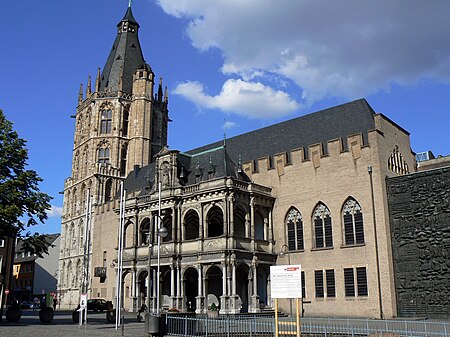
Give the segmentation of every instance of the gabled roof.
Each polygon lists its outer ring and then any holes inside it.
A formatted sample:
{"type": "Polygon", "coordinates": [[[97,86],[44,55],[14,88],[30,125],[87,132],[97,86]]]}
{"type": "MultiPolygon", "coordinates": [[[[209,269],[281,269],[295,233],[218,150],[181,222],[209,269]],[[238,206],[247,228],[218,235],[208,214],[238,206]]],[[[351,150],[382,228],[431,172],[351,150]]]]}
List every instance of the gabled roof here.
{"type": "Polygon", "coordinates": [[[122,91],[131,93],[132,89],[132,79],[133,75],[137,69],[145,67],[145,62],[138,37],[138,31],[139,25],[133,16],[130,6],[127,11],[124,17],[118,24],[118,33],[108,58],[102,72],[100,86],[100,91],[104,91],[107,87],[110,92],[118,91],[119,87],[119,80],[122,80],[122,91]],[[125,27],[126,25],[127,29],[121,29],[125,27]]]}

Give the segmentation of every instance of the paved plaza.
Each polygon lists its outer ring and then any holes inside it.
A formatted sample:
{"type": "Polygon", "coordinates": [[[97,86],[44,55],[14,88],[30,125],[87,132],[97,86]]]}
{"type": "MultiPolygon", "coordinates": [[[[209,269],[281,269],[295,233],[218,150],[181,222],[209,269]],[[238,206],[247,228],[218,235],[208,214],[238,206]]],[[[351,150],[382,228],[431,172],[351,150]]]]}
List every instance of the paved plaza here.
{"type": "MultiPolygon", "coordinates": [[[[122,336],[122,329],[115,330],[115,324],[106,322],[106,313],[93,313],[89,312],[88,317],[88,323],[86,327],[80,328],[78,324],[74,323],[72,320],[71,312],[65,311],[56,311],[55,316],[51,324],[42,324],[39,319],[38,311],[27,310],[23,310],[21,319],[16,323],[10,323],[3,317],[0,327],[0,337],[62,337],[66,336],[71,337],[110,336],[108,337],[122,336]]],[[[144,331],[144,323],[138,323],[136,320],[136,314],[130,313],[125,313],[125,320],[123,336],[147,337],[144,331]]]]}

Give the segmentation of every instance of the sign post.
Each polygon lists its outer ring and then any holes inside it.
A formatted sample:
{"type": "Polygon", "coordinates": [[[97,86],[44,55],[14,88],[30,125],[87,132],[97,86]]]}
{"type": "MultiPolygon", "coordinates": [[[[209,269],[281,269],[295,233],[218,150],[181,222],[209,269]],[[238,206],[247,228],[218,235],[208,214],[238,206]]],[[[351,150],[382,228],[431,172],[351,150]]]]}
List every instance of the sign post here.
{"type": "Polygon", "coordinates": [[[81,327],[83,323],[83,318],[86,318],[86,319],[84,321],[85,327],[87,323],[87,319],[86,315],[85,314],[85,309],[87,313],[87,294],[81,294],[80,297],[80,308],[78,309],[79,311],[79,326],[81,327]]]}
{"type": "MultiPolygon", "coordinates": [[[[270,266],[271,292],[271,297],[275,299],[275,336],[278,337],[279,333],[284,334],[290,334],[293,332],[284,330],[279,331],[278,324],[279,326],[278,317],[278,298],[290,299],[295,298],[296,300],[296,333],[297,337],[300,337],[300,320],[299,301],[302,297],[301,265],[281,265],[279,266],[270,266]]],[[[284,322],[288,324],[292,322],[284,322]]]]}

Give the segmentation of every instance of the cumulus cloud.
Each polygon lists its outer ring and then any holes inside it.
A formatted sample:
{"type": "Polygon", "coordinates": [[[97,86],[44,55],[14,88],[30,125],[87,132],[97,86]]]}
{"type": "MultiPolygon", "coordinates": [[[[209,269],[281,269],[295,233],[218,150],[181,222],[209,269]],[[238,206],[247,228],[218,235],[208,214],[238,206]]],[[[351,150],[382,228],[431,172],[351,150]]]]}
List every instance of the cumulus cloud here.
{"type": "Polygon", "coordinates": [[[47,211],[47,216],[50,217],[58,217],[62,216],[63,209],[62,207],[58,207],[53,205],[52,204],[50,210],[47,211]]]}
{"type": "Polygon", "coordinates": [[[251,118],[273,118],[285,115],[299,108],[299,104],[286,93],[282,91],[277,91],[259,82],[249,82],[239,79],[229,79],[223,85],[220,94],[213,96],[208,95],[204,90],[203,85],[198,82],[187,82],[178,84],[174,90],[174,93],[182,96],[191,101],[201,108],[212,109],[219,109],[227,113],[232,113],[251,118]]]}
{"type": "Polygon", "coordinates": [[[222,126],[223,129],[226,130],[234,128],[237,124],[234,122],[230,121],[226,121],[222,126]]]}
{"type": "MultiPolygon", "coordinates": [[[[419,0],[370,0],[366,1],[352,0],[333,1],[249,0],[217,0],[213,1],[195,0],[158,0],[165,12],[188,22],[186,31],[194,47],[202,51],[215,48],[221,52],[224,60],[221,70],[224,74],[238,76],[246,80],[253,80],[262,75],[271,74],[285,78],[298,86],[303,95],[303,103],[309,104],[328,96],[353,98],[388,89],[392,83],[413,84],[425,78],[450,83],[450,64],[447,59],[450,54],[450,21],[448,17],[450,2],[446,0],[423,1],[419,0]]],[[[219,100],[205,95],[199,84],[190,83],[191,94],[196,96],[200,105],[204,99],[210,103],[219,100]]],[[[223,89],[219,97],[225,99],[225,93],[223,89]]],[[[227,98],[228,108],[233,106],[227,98]]],[[[222,108],[218,103],[216,107],[222,108]]]]}

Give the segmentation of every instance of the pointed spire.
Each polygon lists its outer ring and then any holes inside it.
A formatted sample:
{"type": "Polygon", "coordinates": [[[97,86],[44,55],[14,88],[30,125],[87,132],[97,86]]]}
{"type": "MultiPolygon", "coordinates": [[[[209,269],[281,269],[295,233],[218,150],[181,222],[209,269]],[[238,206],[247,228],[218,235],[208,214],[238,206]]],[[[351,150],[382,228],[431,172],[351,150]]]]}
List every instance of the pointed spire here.
{"type": "Polygon", "coordinates": [[[168,89],[166,85],[164,95],[164,102],[167,103],[168,103],[168,89]]]}
{"type": "Polygon", "coordinates": [[[129,8],[133,7],[132,6],[132,0],[129,0],[128,7],[129,8]]]}
{"type": "Polygon", "coordinates": [[[81,102],[83,101],[83,85],[84,84],[80,83],[80,87],[79,92],[78,101],[81,102]]]}
{"type": "Polygon", "coordinates": [[[241,174],[242,172],[242,168],[241,155],[239,155],[238,165],[238,169],[237,170],[238,174],[241,174]]]}
{"type": "Polygon", "coordinates": [[[97,77],[96,80],[95,91],[98,92],[100,91],[100,67],[98,67],[97,77]]]}
{"type": "Polygon", "coordinates": [[[163,96],[162,85],[163,81],[162,77],[160,77],[160,80],[158,88],[158,101],[160,101],[161,103],[163,96]]]}
{"type": "Polygon", "coordinates": [[[89,74],[88,79],[88,81],[86,89],[86,97],[90,96],[91,94],[91,77],[89,74]]]}

